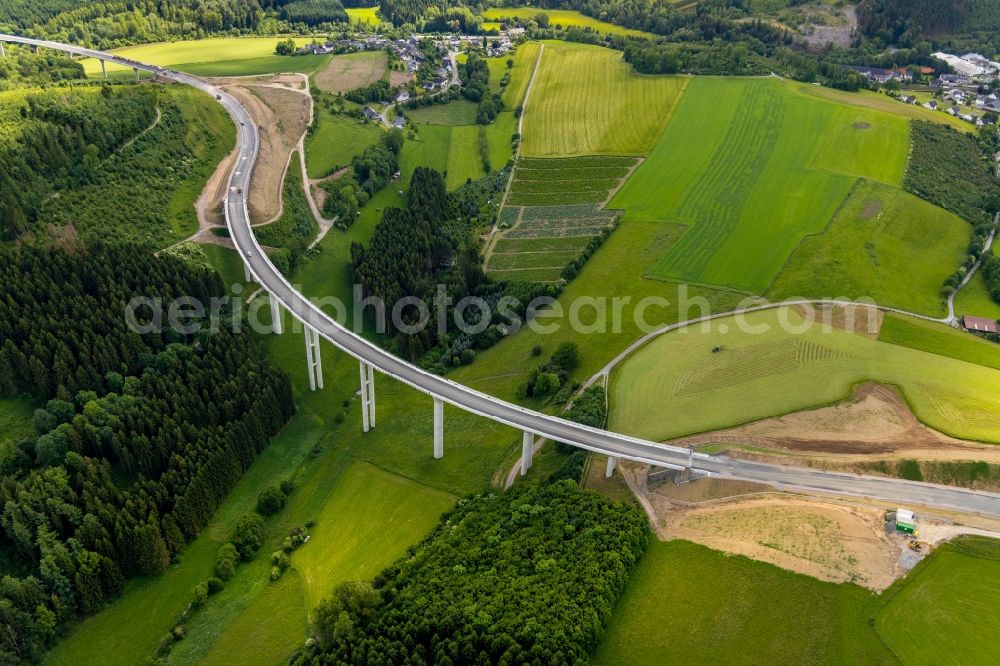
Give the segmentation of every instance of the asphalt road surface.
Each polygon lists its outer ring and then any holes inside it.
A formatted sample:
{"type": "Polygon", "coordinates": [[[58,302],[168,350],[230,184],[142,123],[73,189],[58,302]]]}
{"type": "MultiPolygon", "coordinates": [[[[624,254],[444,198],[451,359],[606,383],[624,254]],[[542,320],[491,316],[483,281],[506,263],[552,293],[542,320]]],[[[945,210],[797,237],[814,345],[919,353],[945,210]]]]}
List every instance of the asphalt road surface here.
{"type": "Polygon", "coordinates": [[[293,288],[269,260],[252,233],[246,202],[251,173],[259,147],[259,134],[248,112],[231,96],[197,77],[91,50],[73,46],[0,34],[0,41],[23,43],[88,56],[133,67],[198,88],[217,99],[228,111],[237,124],[238,159],[230,175],[225,214],[231,238],[257,282],[290,313],[340,349],[404,383],[462,409],[531,433],[603,454],[672,468],[691,466],[716,476],[760,482],[780,488],[877,499],[896,505],[921,505],[1000,516],[1000,494],[945,486],[755,462],[705,455],[582,425],[518,406],[417,368],[340,325],[293,288]]]}

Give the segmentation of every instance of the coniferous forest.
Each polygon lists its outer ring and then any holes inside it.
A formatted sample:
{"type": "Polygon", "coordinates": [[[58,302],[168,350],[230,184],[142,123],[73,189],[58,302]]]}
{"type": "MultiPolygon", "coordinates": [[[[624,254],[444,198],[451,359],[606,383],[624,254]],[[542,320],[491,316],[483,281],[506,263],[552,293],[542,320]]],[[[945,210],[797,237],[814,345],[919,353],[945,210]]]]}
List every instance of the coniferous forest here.
{"type": "Polygon", "coordinates": [[[140,309],[137,320],[144,324],[166,315],[171,299],[184,295],[206,300],[223,295],[221,280],[215,271],[197,269],[170,255],[155,257],[141,246],[96,244],[64,248],[0,248],[0,340],[0,395],[32,394],[42,406],[34,414],[35,436],[22,442],[3,464],[0,485],[0,553],[22,576],[6,575],[0,583],[0,659],[2,663],[35,662],[57,635],[61,625],[83,613],[94,612],[120,593],[130,576],[159,573],[196,536],[254,458],[294,411],[288,376],[270,365],[253,338],[222,329],[188,336],[173,332],[137,334],[126,326],[125,306],[135,295],[162,299],[161,307],[140,309]]]}

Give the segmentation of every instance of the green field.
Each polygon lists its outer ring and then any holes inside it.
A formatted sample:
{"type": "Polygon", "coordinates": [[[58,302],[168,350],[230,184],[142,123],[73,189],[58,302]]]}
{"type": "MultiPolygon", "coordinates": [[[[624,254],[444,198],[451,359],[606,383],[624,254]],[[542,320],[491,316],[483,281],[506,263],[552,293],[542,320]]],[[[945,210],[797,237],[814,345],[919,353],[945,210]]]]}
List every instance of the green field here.
{"type": "MultiPolygon", "coordinates": [[[[213,38],[153,44],[117,49],[113,52],[137,61],[176,69],[198,75],[212,75],[225,76],[292,71],[312,72],[329,61],[330,56],[304,56],[290,57],[273,55],[276,44],[281,37],[248,37],[244,38],[213,38]]],[[[101,76],[101,67],[99,61],[91,59],[82,60],[87,76],[101,76]]],[[[107,64],[108,74],[121,73],[131,76],[131,69],[120,65],[107,64]]],[[[296,38],[298,45],[308,44],[312,38],[296,38]]]]}
{"type": "Polygon", "coordinates": [[[333,113],[319,105],[316,109],[318,123],[315,131],[306,137],[306,165],[310,178],[322,178],[336,170],[349,165],[354,157],[362,153],[366,147],[375,143],[381,135],[381,128],[375,123],[364,123],[352,117],[333,113]]]}
{"type": "Polygon", "coordinates": [[[328,496],[312,531],[315,547],[304,547],[294,553],[293,565],[303,578],[310,609],[314,607],[340,581],[369,579],[402,555],[408,544],[416,543],[436,525],[438,516],[452,507],[455,500],[453,495],[423,486],[405,478],[385,472],[367,463],[355,463],[345,472],[341,481],[328,496]]]}
{"type": "Polygon", "coordinates": [[[562,42],[546,41],[540,64],[526,107],[523,123],[522,153],[526,156],[540,157],[597,154],[641,154],[650,150],[660,136],[690,79],[685,77],[646,76],[635,74],[619,52],[599,47],[562,42]]]}
{"type": "Polygon", "coordinates": [[[800,333],[783,332],[783,320],[791,331],[803,324],[803,317],[791,308],[785,308],[712,321],[710,326],[699,325],[662,335],[632,355],[614,370],[611,392],[610,429],[657,441],[829,404],[847,397],[858,382],[871,381],[898,386],[916,416],[928,425],[956,437],[1000,443],[1000,371],[991,368],[885,342],[835,328],[826,332],[819,323],[800,333]]]}
{"type": "Polygon", "coordinates": [[[649,268],[659,278],[710,284],[758,293],[767,288],[804,235],[821,233],[859,176],[894,185],[901,183],[908,149],[906,120],[884,114],[825,102],[796,94],[790,85],[773,79],[696,78],[692,80],[657,147],[609,204],[626,211],[626,219],[660,220],[689,225],[682,239],[649,268]]]}
{"type": "Polygon", "coordinates": [[[946,124],[965,132],[975,132],[976,128],[971,124],[944,112],[926,109],[918,105],[905,104],[884,94],[864,90],[856,92],[848,92],[824,86],[799,84],[797,91],[803,94],[827,100],[882,112],[897,116],[946,124]]]}
{"type": "Polygon", "coordinates": [[[885,593],[889,600],[876,614],[875,625],[877,632],[903,663],[909,666],[954,664],[995,663],[1000,659],[1000,646],[996,639],[1000,632],[1000,615],[997,611],[1000,598],[1000,549],[997,541],[982,539],[962,539],[954,543],[942,545],[902,581],[885,593]]]}
{"type": "Polygon", "coordinates": [[[37,406],[34,401],[25,398],[0,399],[0,460],[4,460],[11,451],[21,440],[35,436],[35,431],[32,424],[32,418],[34,410],[37,406]]]}
{"type": "Polygon", "coordinates": [[[1000,304],[995,301],[990,294],[982,271],[978,271],[956,295],[954,302],[955,314],[960,317],[966,314],[1000,320],[1000,304]]]}
{"type": "Polygon", "coordinates": [[[377,26],[381,22],[378,16],[379,6],[370,7],[357,7],[345,8],[346,13],[352,22],[357,22],[372,26],[377,26]]]}
{"type": "Polygon", "coordinates": [[[859,586],[824,582],[739,556],[731,556],[685,541],[658,542],[654,540],[638,565],[614,614],[605,637],[592,662],[605,665],[694,663],[715,664],[893,664],[895,660],[867,624],[868,610],[876,600],[875,595],[859,586]]]}
{"type": "Polygon", "coordinates": [[[1000,370],[1000,345],[985,340],[973,334],[958,330],[949,326],[888,313],[885,317],[879,333],[879,340],[885,342],[961,360],[1000,370]]]}
{"type": "Polygon", "coordinates": [[[433,104],[415,109],[404,111],[407,118],[413,122],[420,124],[451,125],[471,125],[476,124],[477,104],[471,101],[463,99],[458,99],[445,104],[433,104]]]}
{"type": "Polygon", "coordinates": [[[494,7],[486,10],[482,15],[487,22],[498,23],[503,20],[516,17],[526,19],[533,18],[542,13],[548,16],[551,27],[561,26],[562,28],[577,27],[588,28],[595,32],[604,34],[651,37],[650,33],[627,28],[611,23],[599,20],[572,10],[546,9],[526,5],[515,7],[494,7]]]}
{"type": "Polygon", "coordinates": [[[490,69],[491,83],[496,91],[499,87],[499,82],[505,73],[510,73],[510,81],[503,91],[502,98],[506,109],[512,110],[522,104],[541,48],[539,42],[524,42],[518,46],[513,58],[514,65],[511,69],[506,66],[507,57],[486,59],[490,69]]]}
{"type": "Polygon", "coordinates": [[[431,167],[445,173],[448,190],[454,189],[466,183],[467,179],[477,180],[486,174],[479,149],[479,137],[481,132],[485,132],[492,170],[500,170],[511,157],[510,138],[512,114],[502,113],[496,122],[488,126],[472,125],[462,125],[412,124],[417,131],[417,139],[406,139],[400,158],[400,168],[404,182],[409,182],[409,177],[417,166],[431,167]]]}
{"type": "Polygon", "coordinates": [[[871,181],[861,180],[850,193],[827,228],[820,234],[804,238],[767,292],[772,301],[794,296],[856,299],[869,298],[880,304],[936,316],[947,315],[945,299],[939,295],[942,283],[966,257],[970,231],[969,225],[955,215],[901,190],[871,181]]]}

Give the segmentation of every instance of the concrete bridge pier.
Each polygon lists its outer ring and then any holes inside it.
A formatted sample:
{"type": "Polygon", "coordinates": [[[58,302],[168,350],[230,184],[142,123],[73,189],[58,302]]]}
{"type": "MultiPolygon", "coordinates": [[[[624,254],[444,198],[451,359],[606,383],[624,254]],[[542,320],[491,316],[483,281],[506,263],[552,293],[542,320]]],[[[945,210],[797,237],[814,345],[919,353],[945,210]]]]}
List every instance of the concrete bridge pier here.
{"type": "Polygon", "coordinates": [[[253,282],[254,280],[250,270],[249,265],[245,260],[244,262],[244,270],[245,282],[253,282]]]}
{"type": "Polygon", "coordinates": [[[434,397],[433,413],[434,415],[434,458],[439,459],[443,457],[443,403],[441,399],[434,397]]]}
{"type": "Polygon", "coordinates": [[[520,475],[525,476],[532,465],[534,433],[528,431],[524,431],[522,441],[522,449],[520,475]]]}
{"type": "Polygon", "coordinates": [[[6,57],[5,47],[4,46],[3,42],[0,42],[0,57],[6,57]]]}
{"type": "Polygon", "coordinates": [[[374,381],[374,366],[362,360],[360,363],[360,392],[362,406],[363,428],[363,432],[368,432],[370,429],[375,427],[375,404],[374,381]]]}
{"type": "Polygon", "coordinates": [[[608,456],[607,461],[605,477],[609,478],[613,476],[616,467],[617,461],[617,457],[608,456]]]}
{"type": "Polygon", "coordinates": [[[102,59],[100,61],[101,65],[102,73],[104,79],[108,78],[106,67],[106,61],[102,59]]]}
{"type": "Polygon", "coordinates": [[[283,333],[282,314],[280,304],[275,296],[272,293],[269,297],[271,315],[272,327],[272,332],[275,334],[279,334],[283,333]]]}
{"type": "Polygon", "coordinates": [[[323,389],[323,380],[318,332],[306,325],[304,328],[307,359],[307,370],[309,374],[309,378],[310,390],[323,389]]]}
{"type": "Polygon", "coordinates": [[[137,82],[141,81],[140,80],[140,77],[139,70],[136,66],[136,68],[134,68],[135,80],[137,82]]]}

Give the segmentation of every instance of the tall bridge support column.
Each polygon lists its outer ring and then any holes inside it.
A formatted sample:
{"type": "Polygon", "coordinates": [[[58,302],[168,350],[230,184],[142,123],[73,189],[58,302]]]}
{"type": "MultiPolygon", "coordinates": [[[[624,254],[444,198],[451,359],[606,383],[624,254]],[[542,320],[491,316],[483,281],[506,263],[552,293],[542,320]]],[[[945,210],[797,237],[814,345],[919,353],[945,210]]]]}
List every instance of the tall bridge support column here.
{"type": "Polygon", "coordinates": [[[363,425],[363,432],[367,432],[375,426],[374,412],[374,371],[373,366],[362,360],[359,365],[360,371],[360,391],[363,425]]]}
{"type": "Polygon", "coordinates": [[[617,458],[612,456],[608,456],[607,461],[605,477],[609,478],[613,476],[616,466],[617,462],[617,458]]]}
{"type": "Polygon", "coordinates": [[[139,70],[138,68],[134,68],[135,79],[136,83],[140,81],[140,77],[139,70]]]}
{"type": "Polygon", "coordinates": [[[310,390],[323,389],[323,380],[318,332],[306,325],[304,328],[307,359],[307,370],[309,374],[309,378],[310,390]]]}
{"type": "Polygon", "coordinates": [[[244,270],[245,282],[249,283],[254,281],[250,270],[249,265],[245,260],[244,262],[244,270]]]}
{"type": "Polygon", "coordinates": [[[106,66],[106,61],[102,59],[100,61],[102,70],[103,78],[106,79],[108,78],[106,66]]]}
{"type": "Polygon", "coordinates": [[[367,379],[368,399],[369,419],[370,427],[375,428],[375,393],[374,370],[373,364],[363,364],[367,366],[367,379]]]}
{"type": "Polygon", "coordinates": [[[269,297],[272,326],[272,332],[275,334],[280,334],[283,332],[282,319],[282,313],[280,304],[277,299],[272,293],[269,297]]]}
{"type": "Polygon", "coordinates": [[[0,57],[6,57],[5,47],[4,46],[3,42],[0,42],[0,57]]]}
{"type": "Polygon", "coordinates": [[[435,397],[433,406],[434,422],[434,458],[439,459],[443,457],[443,403],[439,398],[435,397]]]}
{"type": "Polygon", "coordinates": [[[522,449],[520,473],[521,476],[525,476],[532,465],[534,434],[528,431],[524,431],[522,441],[522,449]]]}

